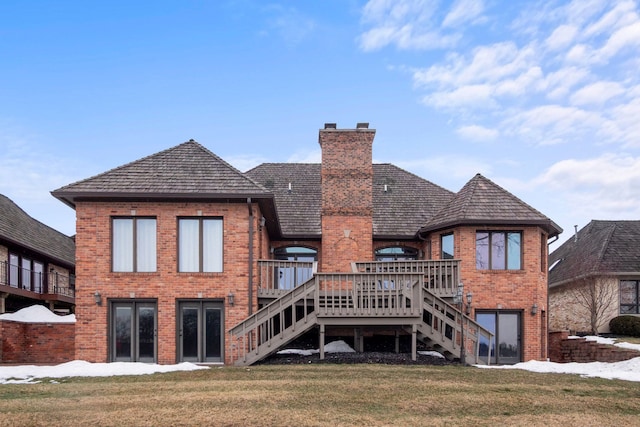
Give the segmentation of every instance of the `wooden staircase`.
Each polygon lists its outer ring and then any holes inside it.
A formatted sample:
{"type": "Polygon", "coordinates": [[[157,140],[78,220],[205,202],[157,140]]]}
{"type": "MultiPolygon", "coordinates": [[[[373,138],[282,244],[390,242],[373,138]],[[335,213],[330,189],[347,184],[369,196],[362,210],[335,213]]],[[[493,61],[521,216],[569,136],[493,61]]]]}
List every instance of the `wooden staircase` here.
{"type": "Polygon", "coordinates": [[[480,358],[480,342],[486,342],[490,348],[492,334],[435,293],[434,288],[439,288],[434,280],[433,265],[425,261],[428,266],[428,275],[413,261],[410,269],[402,268],[402,263],[397,263],[391,269],[387,266],[395,263],[366,263],[367,269],[354,268],[354,273],[315,273],[309,280],[279,295],[276,299],[231,329],[233,359],[236,365],[251,365],[276,352],[292,341],[315,327],[320,329],[320,357],[324,358],[324,333],[327,326],[365,329],[370,326],[400,328],[412,335],[413,358],[416,358],[416,340],[420,340],[449,359],[462,358],[469,364],[488,364],[489,358],[480,358]]]}

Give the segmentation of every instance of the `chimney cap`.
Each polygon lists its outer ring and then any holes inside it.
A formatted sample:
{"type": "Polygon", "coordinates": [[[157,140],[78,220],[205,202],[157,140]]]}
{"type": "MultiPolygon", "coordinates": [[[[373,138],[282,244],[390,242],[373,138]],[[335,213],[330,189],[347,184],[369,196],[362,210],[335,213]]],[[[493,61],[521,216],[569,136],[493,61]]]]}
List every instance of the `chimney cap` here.
{"type": "Polygon", "coordinates": [[[368,129],[369,125],[369,123],[367,122],[360,122],[356,124],[356,129],[368,129]]]}
{"type": "Polygon", "coordinates": [[[325,123],[324,128],[325,129],[336,129],[337,127],[336,123],[325,123]]]}

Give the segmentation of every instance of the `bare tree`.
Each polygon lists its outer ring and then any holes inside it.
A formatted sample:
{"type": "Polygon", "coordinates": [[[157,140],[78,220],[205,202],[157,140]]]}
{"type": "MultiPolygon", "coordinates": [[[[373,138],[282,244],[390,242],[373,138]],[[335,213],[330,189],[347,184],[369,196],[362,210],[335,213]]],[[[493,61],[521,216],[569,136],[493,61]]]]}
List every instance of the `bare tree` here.
{"type": "Polygon", "coordinates": [[[577,280],[571,290],[571,297],[574,303],[586,311],[589,317],[589,325],[592,334],[598,335],[600,329],[609,320],[610,314],[617,306],[618,300],[618,296],[617,289],[614,282],[608,281],[606,277],[600,276],[587,276],[577,280]]]}

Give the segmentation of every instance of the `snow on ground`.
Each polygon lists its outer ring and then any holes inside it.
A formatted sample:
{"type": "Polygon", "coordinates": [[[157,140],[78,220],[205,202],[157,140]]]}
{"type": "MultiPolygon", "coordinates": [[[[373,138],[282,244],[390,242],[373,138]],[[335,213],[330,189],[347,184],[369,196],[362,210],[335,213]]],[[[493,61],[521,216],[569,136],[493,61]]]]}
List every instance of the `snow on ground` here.
{"type": "MultiPolygon", "coordinates": [[[[510,365],[499,365],[493,366],[475,365],[480,368],[507,369],[519,369],[541,373],[552,373],[575,374],[585,377],[598,377],[608,379],[617,379],[629,381],[640,382],[640,356],[629,360],[611,363],[598,362],[582,363],[563,363],[532,361],[510,365]]],[[[602,344],[607,344],[617,346],[622,348],[640,351],[640,344],[635,344],[623,342],[616,342],[616,339],[593,336],[580,337],[574,336],[568,337],[572,339],[584,338],[588,341],[595,341],[602,344]]]]}
{"type": "Polygon", "coordinates": [[[51,366],[22,365],[20,366],[0,366],[0,384],[28,384],[39,383],[35,379],[42,378],[88,377],[101,377],[127,375],[140,375],[171,372],[178,371],[191,371],[201,369],[208,369],[208,367],[200,366],[190,363],[183,363],[175,365],[160,365],[134,362],[93,363],[77,360],[57,365],[51,366]]]}
{"type": "Polygon", "coordinates": [[[76,323],[76,318],[74,314],[62,316],[55,314],[44,306],[40,305],[34,305],[22,309],[14,313],[10,313],[0,314],[0,320],[6,320],[27,323],[76,323]]]}

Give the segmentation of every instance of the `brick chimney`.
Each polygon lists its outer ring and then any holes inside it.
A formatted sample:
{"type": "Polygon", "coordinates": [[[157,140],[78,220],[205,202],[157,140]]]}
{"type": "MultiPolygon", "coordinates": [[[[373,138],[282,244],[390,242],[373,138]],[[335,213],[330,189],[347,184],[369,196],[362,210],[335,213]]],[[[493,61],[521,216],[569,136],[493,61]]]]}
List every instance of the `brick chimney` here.
{"type": "Polygon", "coordinates": [[[358,123],[355,129],[338,129],[334,123],[327,123],[319,133],[319,141],[322,152],[321,179],[322,193],[321,215],[322,243],[320,271],[329,272],[351,272],[351,261],[364,261],[373,259],[372,235],[373,231],[372,217],[373,213],[372,187],[373,183],[372,146],[376,130],[368,129],[368,123],[358,123]]]}

